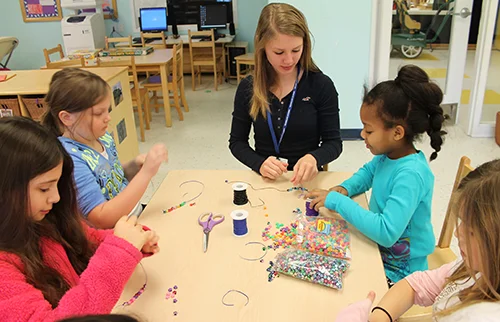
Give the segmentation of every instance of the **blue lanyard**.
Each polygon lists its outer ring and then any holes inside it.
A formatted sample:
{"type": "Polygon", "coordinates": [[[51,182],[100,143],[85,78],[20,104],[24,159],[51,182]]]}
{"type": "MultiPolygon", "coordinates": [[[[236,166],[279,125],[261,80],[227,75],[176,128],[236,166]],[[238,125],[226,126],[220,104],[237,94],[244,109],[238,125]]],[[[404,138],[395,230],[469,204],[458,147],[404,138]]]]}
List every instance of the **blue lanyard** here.
{"type": "Polygon", "coordinates": [[[270,131],[274,146],[275,150],[277,154],[276,156],[279,157],[280,151],[279,152],[279,147],[283,139],[288,123],[293,104],[295,97],[297,89],[300,72],[300,65],[298,65],[297,77],[293,88],[292,94],[285,119],[279,142],[278,143],[277,139],[273,126],[271,116],[271,114],[269,110],[267,112],[267,120],[270,131]]]}

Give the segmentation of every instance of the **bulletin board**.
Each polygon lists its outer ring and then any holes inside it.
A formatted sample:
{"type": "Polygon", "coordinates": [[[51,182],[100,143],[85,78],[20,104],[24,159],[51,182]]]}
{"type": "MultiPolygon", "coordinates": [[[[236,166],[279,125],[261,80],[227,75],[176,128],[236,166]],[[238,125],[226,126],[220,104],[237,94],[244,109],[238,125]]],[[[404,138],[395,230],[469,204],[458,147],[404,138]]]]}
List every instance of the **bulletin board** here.
{"type": "Polygon", "coordinates": [[[117,1],[115,0],[103,0],[103,6],[102,4],[104,16],[105,19],[118,19],[118,14],[117,1]]]}
{"type": "MultiPolygon", "coordinates": [[[[117,0],[103,0],[102,8],[104,16],[104,19],[118,19],[118,15],[117,0]]],[[[89,9],[84,9],[83,12],[90,13],[96,12],[95,8],[87,8],[89,9]]]]}
{"type": "Polygon", "coordinates": [[[24,22],[33,22],[56,21],[62,19],[62,13],[60,5],[60,0],[19,0],[22,14],[24,22]]]}

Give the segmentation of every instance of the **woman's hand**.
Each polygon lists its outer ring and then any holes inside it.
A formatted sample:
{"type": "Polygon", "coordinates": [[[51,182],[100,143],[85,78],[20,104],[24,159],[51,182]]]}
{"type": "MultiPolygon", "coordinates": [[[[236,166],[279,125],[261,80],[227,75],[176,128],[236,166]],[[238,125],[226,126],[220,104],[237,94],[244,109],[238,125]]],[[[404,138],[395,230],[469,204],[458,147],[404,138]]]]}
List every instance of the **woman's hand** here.
{"type": "Polygon", "coordinates": [[[310,181],[310,180],[314,179],[317,174],[318,174],[317,161],[314,156],[310,154],[306,154],[306,155],[298,160],[294,167],[294,175],[290,181],[296,186],[300,185],[304,182],[310,181]]]}
{"type": "Polygon", "coordinates": [[[260,174],[264,177],[274,180],[281,176],[282,174],[287,172],[287,168],[288,164],[282,162],[275,157],[274,156],[270,156],[263,162],[259,170],[260,174]]]}

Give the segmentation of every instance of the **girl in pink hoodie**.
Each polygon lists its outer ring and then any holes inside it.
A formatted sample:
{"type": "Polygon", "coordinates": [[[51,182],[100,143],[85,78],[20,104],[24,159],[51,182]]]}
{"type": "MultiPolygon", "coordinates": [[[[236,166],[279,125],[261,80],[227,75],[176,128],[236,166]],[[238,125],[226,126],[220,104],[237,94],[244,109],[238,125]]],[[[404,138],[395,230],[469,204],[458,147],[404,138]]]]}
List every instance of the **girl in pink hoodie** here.
{"type": "Polygon", "coordinates": [[[455,234],[458,239],[462,259],[445,265],[437,269],[413,273],[394,285],[375,307],[370,310],[375,295],[372,291],[366,300],[354,304],[345,309],[337,317],[337,322],[362,322],[395,321],[413,305],[433,306],[433,321],[448,322],[462,322],[475,321],[488,322],[499,321],[500,313],[500,173],[500,159],[485,163],[467,175],[462,181],[457,191],[456,200],[457,227],[455,234]]]}
{"type": "Polygon", "coordinates": [[[0,321],[53,321],[73,316],[110,313],[130,276],[145,253],[155,253],[159,251],[157,244],[158,238],[154,232],[145,230],[136,223],[137,217],[121,218],[113,230],[95,230],[84,224],[78,211],[73,176],[73,165],[72,160],[56,137],[34,121],[26,118],[13,117],[0,119],[0,314],[0,321]]]}

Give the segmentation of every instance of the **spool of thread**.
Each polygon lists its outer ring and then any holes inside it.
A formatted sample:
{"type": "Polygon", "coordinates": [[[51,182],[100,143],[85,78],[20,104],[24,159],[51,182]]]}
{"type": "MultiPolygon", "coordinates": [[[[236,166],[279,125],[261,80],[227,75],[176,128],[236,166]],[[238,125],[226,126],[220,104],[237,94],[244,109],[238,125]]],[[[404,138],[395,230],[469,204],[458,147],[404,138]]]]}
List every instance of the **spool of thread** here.
{"type": "Polygon", "coordinates": [[[319,214],[320,213],[313,208],[312,210],[310,207],[310,202],[313,200],[309,198],[307,198],[305,204],[306,212],[306,216],[318,216],[319,214]]]}
{"type": "Polygon", "coordinates": [[[233,203],[238,206],[244,205],[248,203],[248,199],[246,190],[248,186],[244,183],[239,182],[232,185],[232,187],[234,192],[233,203]]]}
{"type": "Polygon", "coordinates": [[[236,237],[242,237],[248,234],[247,219],[248,215],[248,211],[244,210],[235,210],[231,212],[231,216],[233,220],[233,232],[236,237]]]}

